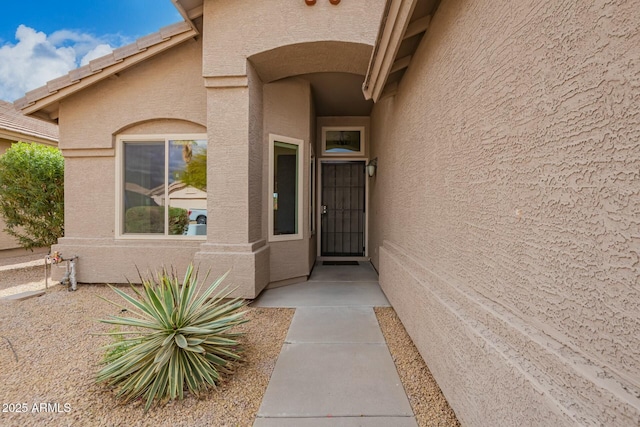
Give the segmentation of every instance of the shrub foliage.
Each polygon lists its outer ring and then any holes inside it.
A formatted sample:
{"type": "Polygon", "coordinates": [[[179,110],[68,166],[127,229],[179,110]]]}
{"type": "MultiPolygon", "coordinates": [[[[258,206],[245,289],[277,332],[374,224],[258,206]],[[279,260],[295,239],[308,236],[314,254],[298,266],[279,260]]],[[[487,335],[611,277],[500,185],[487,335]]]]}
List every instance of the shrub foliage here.
{"type": "MultiPolygon", "coordinates": [[[[164,231],[164,218],[165,206],[137,206],[127,210],[125,214],[125,233],[157,233],[162,234],[164,231]]],[[[179,235],[183,234],[189,222],[188,211],[182,208],[169,207],[169,235],[179,235]]]]}
{"type": "Polygon", "coordinates": [[[206,172],[207,168],[207,153],[205,151],[195,155],[186,167],[180,178],[182,182],[188,185],[206,192],[207,184],[207,176],[206,172]]]}
{"type": "Polygon", "coordinates": [[[204,291],[200,293],[197,273],[190,264],[182,281],[173,273],[161,272],[154,278],[141,278],[143,285],[142,293],[134,287],[135,297],[113,287],[114,292],[128,303],[123,305],[107,300],[111,303],[132,313],[136,317],[113,316],[99,321],[129,329],[108,332],[117,338],[116,342],[105,347],[107,354],[105,365],[98,373],[97,380],[119,389],[117,395],[127,401],[140,397],[146,398],[145,410],[149,409],[155,400],[183,399],[184,388],[197,395],[211,387],[215,387],[223,374],[232,372],[234,361],[240,360],[242,350],[236,338],[241,334],[229,330],[245,321],[243,311],[239,311],[246,303],[240,299],[223,300],[230,294],[226,290],[218,291],[218,287],[226,275],[216,280],[204,291]]]}
{"type": "Polygon", "coordinates": [[[0,213],[6,224],[6,232],[17,239],[21,246],[28,249],[49,246],[56,243],[58,238],[62,236],[64,231],[64,159],[57,148],[36,144],[19,142],[15,144],[0,157],[0,213]]]}

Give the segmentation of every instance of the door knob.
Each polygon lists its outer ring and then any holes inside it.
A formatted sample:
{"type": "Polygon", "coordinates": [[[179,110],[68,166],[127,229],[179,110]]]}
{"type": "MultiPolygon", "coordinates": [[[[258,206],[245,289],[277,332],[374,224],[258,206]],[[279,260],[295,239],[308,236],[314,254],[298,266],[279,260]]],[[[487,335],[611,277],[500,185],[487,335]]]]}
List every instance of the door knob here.
{"type": "Polygon", "coordinates": [[[322,208],[322,212],[323,216],[325,214],[327,214],[327,207],[326,205],[322,205],[321,208],[322,208]]]}

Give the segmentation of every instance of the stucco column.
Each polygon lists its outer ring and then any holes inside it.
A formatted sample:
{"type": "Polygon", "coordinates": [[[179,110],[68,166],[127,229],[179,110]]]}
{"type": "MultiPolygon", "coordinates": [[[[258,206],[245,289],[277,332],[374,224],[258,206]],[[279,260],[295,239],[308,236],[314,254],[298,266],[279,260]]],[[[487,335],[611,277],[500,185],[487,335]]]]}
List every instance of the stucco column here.
{"type": "Polygon", "coordinates": [[[231,271],[226,283],[236,289],[234,295],[253,299],[269,282],[269,248],[262,232],[262,151],[262,83],[249,64],[247,76],[226,76],[206,77],[208,119],[207,117],[208,140],[207,176],[208,202],[207,240],[195,255],[195,261],[200,264],[201,269],[211,269],[212,277],[231,271]]]}

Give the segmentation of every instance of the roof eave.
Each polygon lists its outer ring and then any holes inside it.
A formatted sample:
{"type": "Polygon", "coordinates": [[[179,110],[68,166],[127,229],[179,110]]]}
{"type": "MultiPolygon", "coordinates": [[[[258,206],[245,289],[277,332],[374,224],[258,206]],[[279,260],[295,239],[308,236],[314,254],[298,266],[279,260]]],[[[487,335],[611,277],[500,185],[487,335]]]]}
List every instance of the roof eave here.
{"type": "Polygon", "coordinates": [[[363,93],[366,99],[372,99],[376,102],[384,97],[395,94],[405,72],[411,64],[413,55],[428,29],[433,15],[439,4],[439,0],[387,0],[384,12],[376,41],[363,86],[363,93]]]}
{"type": "Polygon", "coordinates": [[[151,43],[151,37],[163,37],[162,31],[142,38],[133,44],[119,49],[104,57],[91,61],[89,65],[73,70],[68,74],[49,82],[44,86],[29,92],[22,98],[15,101],[14,105],[26,115],[35,115],[49,121],[56,121],[59,101],[98,82],[106,79],[126,69],[198,35],[197,31],[192,28],[186,27],[186,31],[179,32],[162,39],[156,43],[151,43]],[[130,49],[137,46],[137,51],[129,55],[124,54],[118,55],[120,50],[130,49]],[[102,68],[101,63],[109,64],[102,68]],[[144,44],[148,38],[148,45],[144,44]]]}
{"type": "Polygon", "coordinates": [[[0,139],[5,139],[15,141],[34,142],[52,146],[58,146],[58,140],[50,137],[29,132],[21,132],[15,131],[8,129],[4,129],[0,128],[0,139]]]}
{"type": "Polygon", "coordinates": [[[417,2],[417,0],[387,0],[379,31],[365,79],[363,90],[366,99],[373,99],[376,103],[382,94],[402,40],[407,28],[417,2]]]}
{"type": "Polygon", "coordinates": [[[203,16],[203,0],[192,2],[191,7],[187,6],[188,1],[182,0],[172,0],[173,4],[185,20],[196,31],[196,27],[193,21],[197,18],[203,16]]]}

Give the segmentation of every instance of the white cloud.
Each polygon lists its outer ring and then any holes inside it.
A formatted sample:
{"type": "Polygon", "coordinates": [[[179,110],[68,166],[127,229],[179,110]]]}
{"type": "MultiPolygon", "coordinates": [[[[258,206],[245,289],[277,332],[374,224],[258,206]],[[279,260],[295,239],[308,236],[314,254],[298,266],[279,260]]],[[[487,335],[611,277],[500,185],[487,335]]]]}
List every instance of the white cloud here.
{"type": "Polygon", "coordinates": [[[113,48],[107,44],[99,44],[83,56],[80,63],[81,66],[87,65],[91,60],[104,56],[112,52],[113,48]]]}
{"type": "Polygon", "coordinates": [[[78,66],[87,64],[91,60],[109,53],[113,50],[110,44],[91,35],[68,30],[56,31],[49,36],[21,24],[16,31],[16,44],[5,43],[0,48],[0,99],[12,101],[22,96],[28,91],[44,85],[48,81],[65,74],[78,66]]]}

